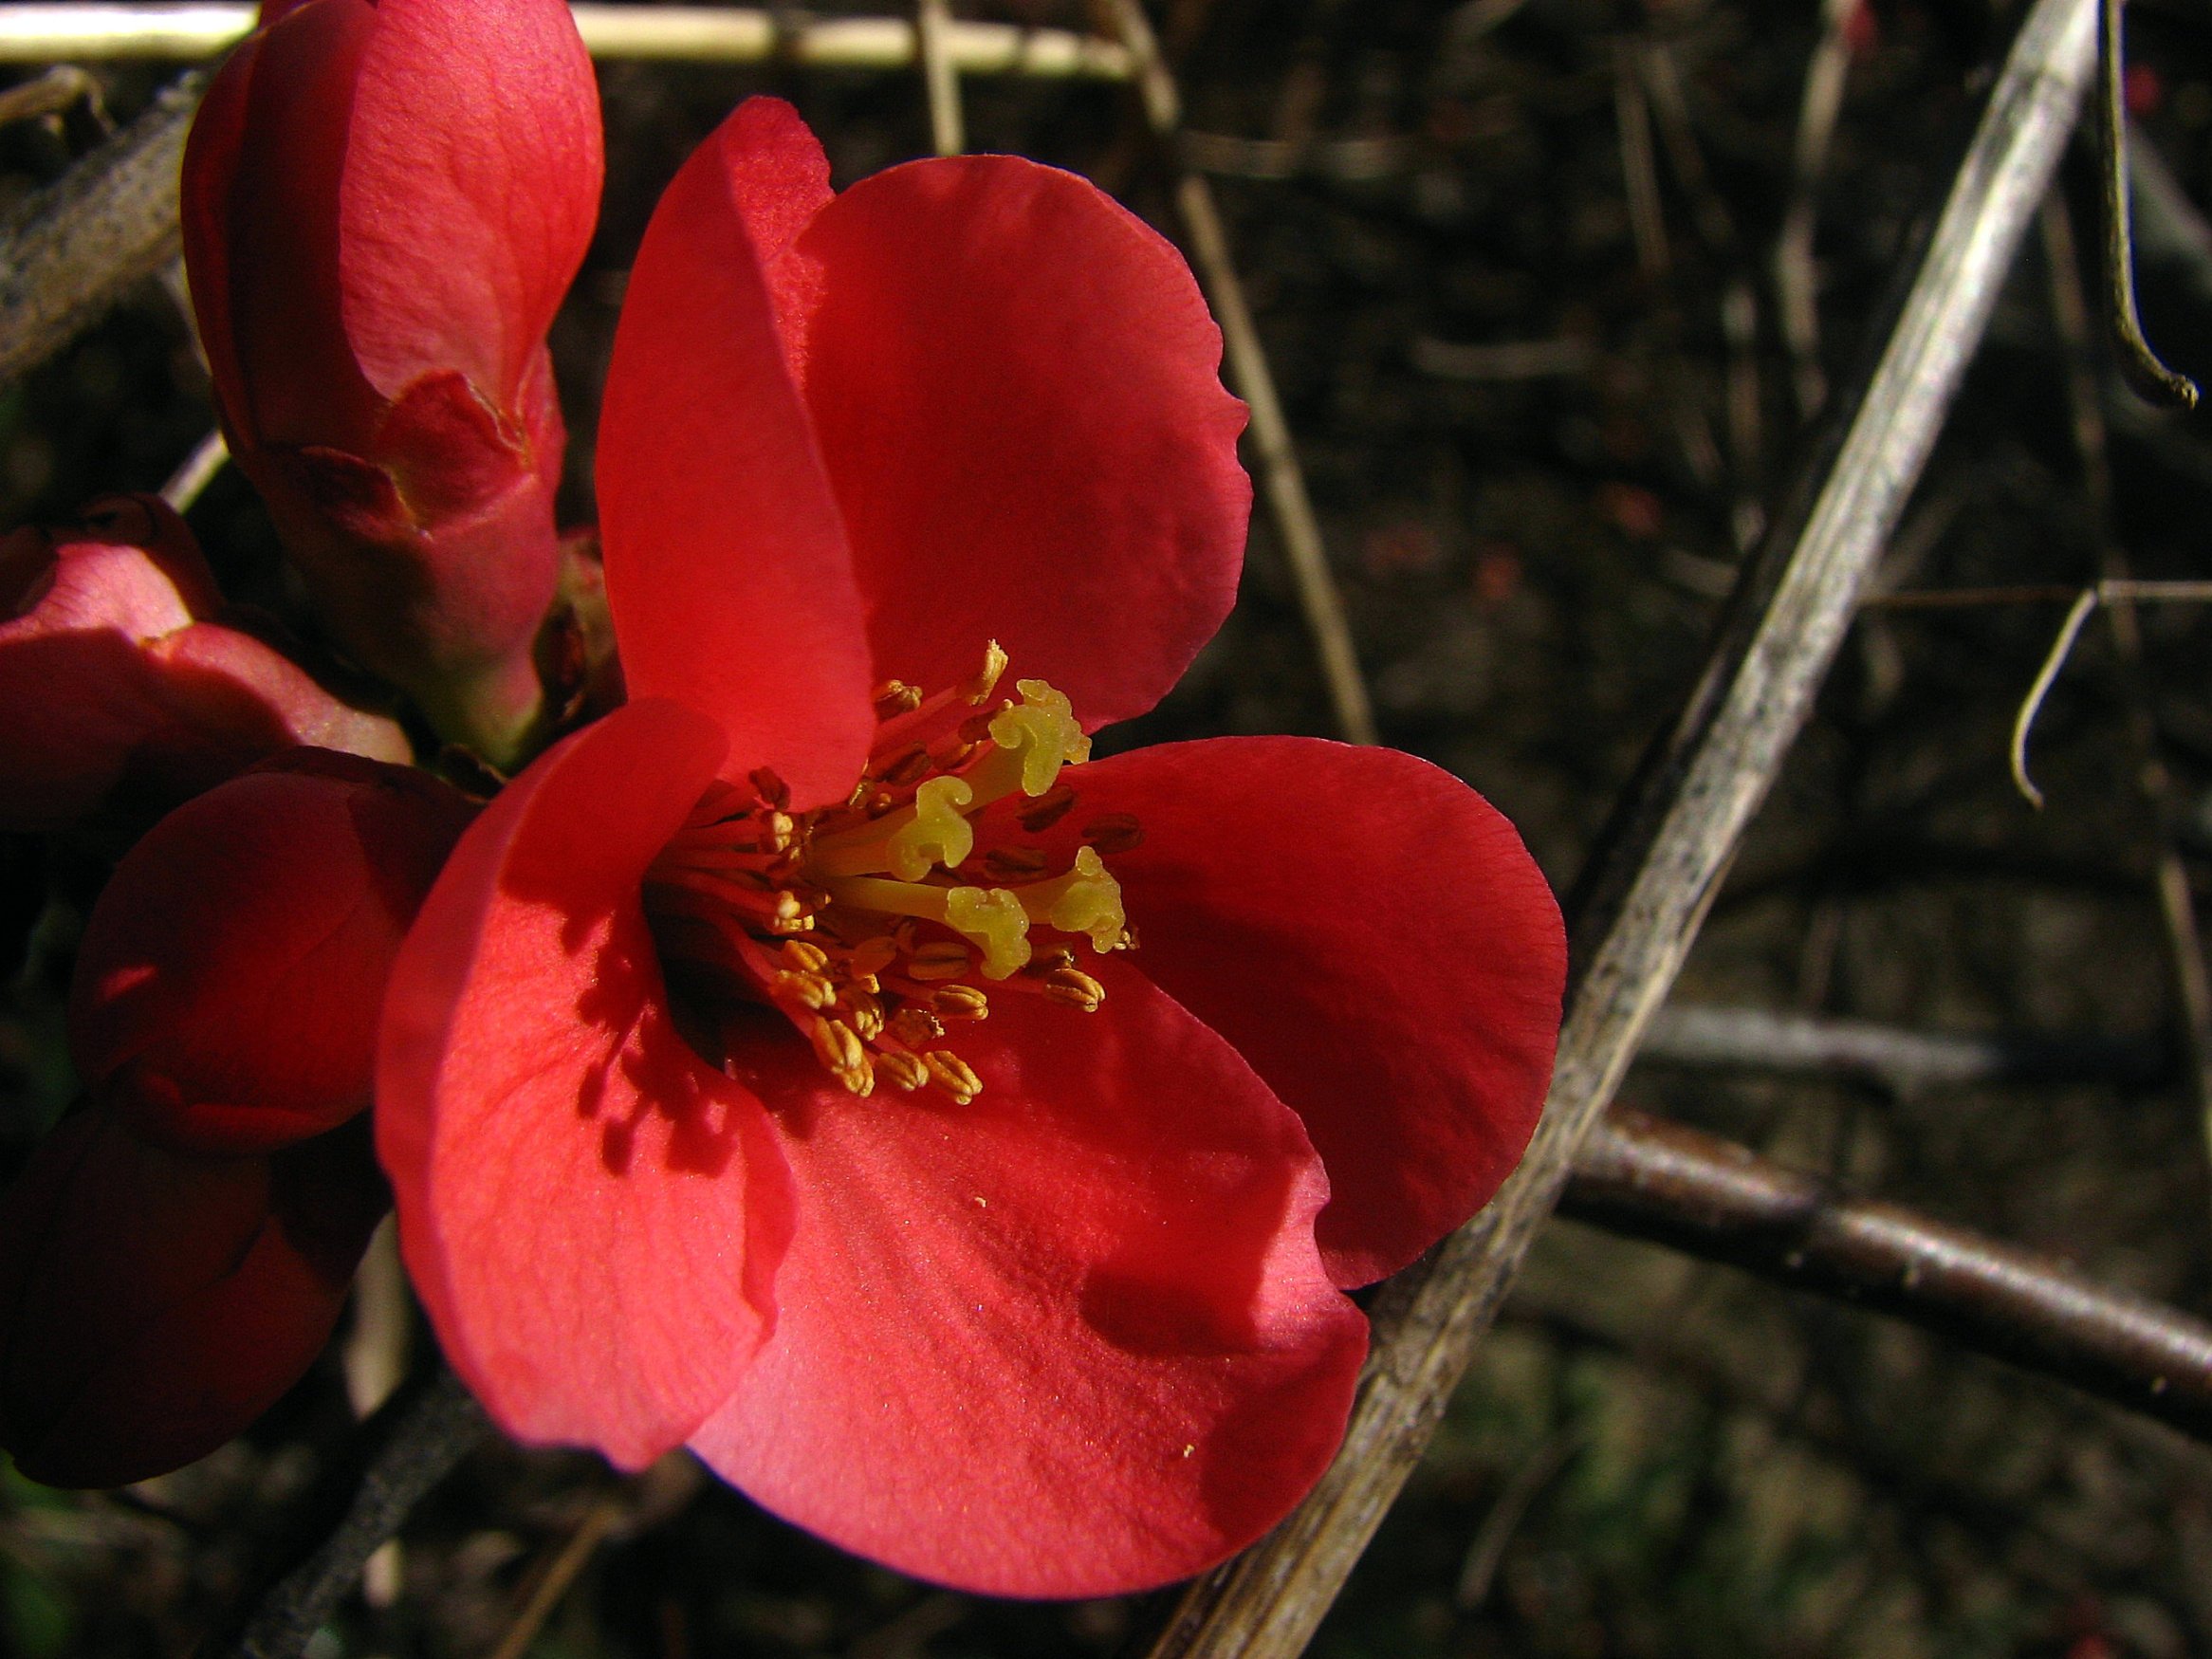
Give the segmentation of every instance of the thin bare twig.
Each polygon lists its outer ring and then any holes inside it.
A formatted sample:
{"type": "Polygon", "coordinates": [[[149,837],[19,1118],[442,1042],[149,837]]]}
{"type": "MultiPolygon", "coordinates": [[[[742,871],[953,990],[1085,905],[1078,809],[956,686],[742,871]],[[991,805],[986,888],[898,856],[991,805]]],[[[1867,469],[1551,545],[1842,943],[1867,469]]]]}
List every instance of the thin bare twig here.
{"type": "Polygon", "coordinates": [[[2018,710],[2010,737],[2009,761],[2012,778],[2018,792],[2039,811],[2046,802],[2042,792],[2033,783],[2027,769],[2027,743],[2035,719],[2088,619],[2099,601],[2098,590],[2093,587],[2081,590],[2018,710]]]}
{"type": "MultiPolygon", "coordinates": [[[[1175,183],[1175,202],[1189,239],[1189,251],[1223,330],[1227,365],[1234,387],[1250,407],[1249,439],[1267,504],[1286,553],[1341,735],[1357,744],[1378,739],[1372,704],[1273,377],[1229,252],[1226,235],[1210,185],[1202,175],[1184,170],[1175,183]]],[[[1131,60],[1147,123],[1169,156],[1175,156],[1182,102],[1139,0],[1109,0],[1110,9],[1131,60]]]]}
{"type": "MultiPolygon", "coordinates": [[[[587,47],[598,57],[696,63],[787,62],[808,66],[892,69],[912,66],[919,57],[916,26],[901,17],[815,18],[798,10],[708,6],[583,4],[572,8],[587,47]]],[[[0,62],[118,59],[198,59],[217,54],[250,31],[255,7],[187,0],[174,4],[0,4],[0,62]]],[[[1069,31],[962,21],[947,29],[946,52],[959,72],[1117,81],[1129,78],[1129,58],[1117,45],[1069,31]]]]}
{"type": "Polygon", "coordinates": [[[110,308],[130,286],[157,272],[178,252],[176,177],[184,138],[206,82],[204,74],[194,71],[179,78],[133,123],[81,158],[58,181],[28,197],[0,224],[0,384],[5,384],[47,357],[110,308]]]}
{"type": "Polygon", "coordinates": [[[369,1557],[397,1531],[415,1503],[442,1480],[490,1429],[481,1408],[451,1371],[442,1368],[433,1378],[390,1402],[372,1426],[381,1430],[380,1443],[341,1522],[305,1559],[261,1600],[230,1652],[231,1659],[294,1659],[357,1580],[369,1557]]]}
{"type": "Polygon", "coordinates": [[[1655,160],[1650,108],[1637,61],[1641,48],[1631,40],[1615,41],[1613,54],[1616,132],[1630,221],[1640,274],[1649,282],[1663,276],[1671,263],[1655,160]]]}
{"type": "Polygon", "coordinates": [[[2184,410],[2194,408],[2200,392],[2192,380],[2167,367],[2153,351],[2143,335],[2134,290],[2123,75],[2125,70],[2120,0],[2099,0],[2097,121],[2102,172],[2100,199],[2106,260],[2105,286],[2107,322],[2123,373],[2136,392],[2153,403],[2184,410]]]}
{"type": "Polygon", "coordinates": [[[1615,1108],[1602,1118],[1584,1143],[1560,1207],[1563,1214],[1903,1318],[1976,1351],[2023,1366],[2204,1439],[2212,1439],[2212,1326],[2147,1298],[2096,1284],[2058,1262],[1889,1205],[1834,1194],[1814,1177],[1778,1166],[1733,1143],[1631,1110],[1615,1108]]]}
{"type": "Polygon", "coordinates": [[[1864,1021],[1732,1005],[1668,1005],[1654,1016],[1637,1054],[1639,1061],[1864,1079],[1898,1095],[1928,1087],[1991,1083],[2076,1083],[2092,1081],[2145,1085],[2170,1073],[2169,1057],[2158,1042],[2085,1034],[2056,1035],[1919,1031],[1864,1021]]]}
{"type": "Polygon", "coordinates": [[[1475,381],[1510,381],[1582,376],[1594,368],[1598,356],[1591,341],[1573,337],[1471,344],[1457,343],[1421,335],[1411,341],[1410,358],[1416,369],[1441,378],[1475,381]]]}
{"type": "Polygon", "coordinates": [[[522,1659],[545,1621],[610,1532],[623,1519],[625,1507],[619,1497],[609,1495],[593,1503],[543,1573],[491,1655],[491,1659],[522,1659]]]}
{"type": "Polygon", "coordinates": [[[1265,1540],[1194,1584],[1154,1649],[1155,1659],[1288,1659],[1303,1648],[1418,1457],[1538,1228],[1554,1207],[1584,1134],[1607,1103],[1686,953],[1736,843],[1803,721],[1885,538],[1897,519],[2078,110],[2094,54],[2093,0],[2037,0],[2020,30],[1877,361],[1863,387],[1839,406],[1831,446],[1749,566],[1711,662],[1576,907],[1577,975],[1543,1120],[1524,1162],[1488,1208],[1384,1289],[1373,1309],[1373,1345],[1340,1454],[1315,1490],[1265,1540]]]}
{"type": "MultiPolygon", "coordinates": [[[[2085,590],[2079,586],[2046,583],[1936,589],[1909,589],[1868,595],[1862,601],[1862,610],[1926,610],[2014,606],[2032,603],[2077,603],[2085,590]]],[[[2099,581],[2089,589],[2100,604],[2125,599],[2134,604],[2166,602],[2212,603],[2212,581],[2154,581],[2130,579],[2099,581]]]]}

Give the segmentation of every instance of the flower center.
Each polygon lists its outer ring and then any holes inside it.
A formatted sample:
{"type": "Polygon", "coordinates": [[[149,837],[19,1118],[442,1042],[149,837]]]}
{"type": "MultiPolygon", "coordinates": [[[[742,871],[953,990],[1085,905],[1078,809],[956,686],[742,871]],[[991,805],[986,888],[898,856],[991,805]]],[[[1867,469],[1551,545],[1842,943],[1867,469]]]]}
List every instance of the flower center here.
{"type": "Polygon", "coordinates": [[[1016,681],[1017,699],[992,699],[1009,660],[994,641],[975,676],[932,697],[895,680],[876,691],[877,733],[861,778],[843,804],[794,814],[783,781],[764,768],[742,785],[713,783],[645,876],[645,903],[664,955],[708,972],[719,986],[780,1010],[810,1042],[822,1066],[855,1096],[869,1096],[879,1081],[904,1093],[930,1085],[966,1105],[983,1084],[948,1041],[954,1026],[988,1017],[992,988],[1042,996],[1086,1013],[1100,1005],[1105,987],[1077,967],[1078,940],[1097,953],[1134,947],[1105,856],[1136,845],[1142,831],[1128,814],[1105,814],[1085,823],[1073,857],[1055,859],[1036,839],[1074,811],[1078,798],[1060,774],[1089,758],[1090,747],[1065,696],[1041,680],[1016,681]]]}

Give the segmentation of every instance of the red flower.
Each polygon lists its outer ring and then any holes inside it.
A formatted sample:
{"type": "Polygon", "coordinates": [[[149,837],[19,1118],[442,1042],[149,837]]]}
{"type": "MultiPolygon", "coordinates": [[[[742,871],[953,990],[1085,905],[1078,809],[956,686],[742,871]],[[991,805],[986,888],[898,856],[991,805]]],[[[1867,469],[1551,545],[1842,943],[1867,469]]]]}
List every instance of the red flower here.
{"type": "Polygon", "coordinates": [[[201,1456],[231,1438],[295,1382],[325,1343],[387,1193],[356,1116],[369,1104],[372,1032],[395,949],[468,814],[461,797],[423,772],[302,748],[270,766],[226,783],[165,818],[125,857],[96,904],[83,943],[71,1007],[72,1056],[94,1099],[50,1136],[0,1203],[0,1440],[28,1475],[50,1484],[103,1485],[143,1479],[201,1456]]]}
{"type": "Polygon", "coordinates": [[[263,493],[323,615],[349,652],[416,697],[444,734],[502,759],[523,736],[538,708],[531,643],[555,592],[558,562],[551,507],[565,438],[543,340],[591,235],[603,167],[595,81],[567,8],[554,0],[308,0],[284,8],[241,46],[212,85],[187,147],[181,188],[187,264],[220,413],[237,460],[263,493]]]}
{"type": "Polygon", "coordinates": [[[1171,746],[1088,764],[1083,728],[1143,713],[1176,678],[1231,604],[1249,495],[1233,455],[1243,412],[1216,381],[1220,338],[1172,249],[1081,179],[1005,157],[919,162],[830,195],[821,151],[785,105],[744,106],[670,186],[634,268],[604,402],[599,465],[608,593],[633,702],[549,752],[497,798],[454,851],[396,965],[378,1064],[377,1126],[410,1268],[452,1361],[504,1426],[527,1440],[587,1443],[634,1466],[682,1442],[770,1509],[905,1571],[992,1593],[1100,1594],[1191,1574],[1258,1536],[1312,1483],[1340,1438],[1366,1331],[1341,1290],[1399,1267],[1484,1201],[1521,1152],[1547,1082],[1564,961],[1556,907],[1510,827],[1460,783],[1408,756],[1285,738],[1171,746]],[[992,700],[1007,657],[1040,679],[992,700]]]}
{"type": "Polygon", "coordinates": [[[213,579],[183,522],[155,497],[124,497],[94,505],[82,536],[65,540],[28,528],[0,541],[0,827],[20,831],[71,830],[103,815],[130,829],[281,749],[306,743],[402,763],[411,753],[404,735],[391,721],[349,708],[263,640],[211,619],[222,605],[213,579]]]}

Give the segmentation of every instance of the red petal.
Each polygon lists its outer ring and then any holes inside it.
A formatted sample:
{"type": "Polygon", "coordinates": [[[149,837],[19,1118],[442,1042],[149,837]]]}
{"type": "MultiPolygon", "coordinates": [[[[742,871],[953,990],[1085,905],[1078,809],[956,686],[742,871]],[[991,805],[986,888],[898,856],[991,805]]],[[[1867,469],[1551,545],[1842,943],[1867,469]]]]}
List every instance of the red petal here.
{"type": "Polygon", "coordinates": [[[1318,1226],[1322,1247],[1339,1284],[1361,1284],[1395,1271],[1484,1204],[1525,1150],[1547,1089],[1560,1012],[1566,949],[1556,902],[1511,825],[1463,783],[1406,754],[1298,739],[1265,738],[1165,746],[1110,759],[1065,774],[1079,799],[1060,832],[1071,836],[1102,812],[1132,812],[1143,825],[1142,845],[1110,859],[1141,942],[1134,965],[1235,1045],[1304,1122],[1328,1171],[1333,1197],[1318,1226]]]}
{"type": "Polygon", "coordinates": [[[724,774],[733,780],[765,764],[781,772],[802,807],[843,799],[856,782],[873,732],[871,674],[858,599],[838,513],[776,331],[772,302],[736,191],[759,167],[746,142],[757,124],[743,109],[700,147],[662,196],[633,269],[602,405],[597,468],[608,599],[632,695],[673,697],[716,717],[729,736],[724,774]]]}
{"type": "Polygon", "coordinates": [[[290,661],[259,640],[212,623],[194,623],[186,595],[200,585],[182,550],[74,542],[52,550],[17,601],[30,601],[24,614],[0,624],[0,824],[19,830],[70,829],[112,806],[134,828],[283,747],[310,740],[397,761],[409,756],[405,737],[393,723],[341,705],[290,661]]]}
{"type": "Polygon", "coordinates": [[[1135,974],[1103,964],[1108,1002],[1090,1017],[1009,991],[954,1044],[985,1079],[986,1091],[966,1108],[929,1095],[855,1099],[826,1083],[802,1043],[774,1038],[741,1051],[775,1113],[801,1191],[799,1228],[778,1280],[779,1325],[728,1404],[692,1440],[693,1450],[752,1497],[800,1524],[902,1571],[984,1593],[1038,1595],[1112,1594],[1193,1574],[1239,1548],[1279,1519],[1315,1480],[1339,1441],[1365,1340],[1364,1320],[1326,1280],[1310,1231],[1325,1186],[1299,1124],[1226,1045],[1135,974]]]}
{"type": "Polygon", "coordinates": [[[226,421],[248,448],[267,443],[327,443],[359,450],[371,435],[382,402],[357,364],[341,324],[339,181],[345,167],[357,79],[378,25],[378,9],[364,0],[313,0],[286,15],[279,26],[252,39],[225,67],[187,147],[182,182],[185,232],[194,300],[226,421]]]}
{"type": "Polygon", "coordinates": [[[70,1010],[72,1055],[86,1084],[142,1135],[183,1152],[267,1152],[330,1129],[369,1105],[374,1035],[386,980],[403,934],[470,813],[460,795],[419,771],[310,750],[309,770],[267,770],[240,777],[196,799],[160,821],[120,863],[93,911],[79,955],[70,1010]]]}
{"type": "Polygon", "coordinates": [[[328,1337],[361,1250],[384,1207],[384,1190],[362,1140],[345,1133],[306,1143],[275,1158],[203,1159],[170,1153],[138,1140],[97,1107],[69,1119],[42,1147],[0,1205],[0,1436],[29,1477],[52,1484],[111,1485],[151,1477],[207,1454],[245,1428],[301,1376],[328,1337]]]}
{"type": "Polygon", "coordinates": [[[804,258],[787,257],[795,241],[833,196],[828,160],[818,139],[788,102],[772,97],[753,97],[738,106],[718,135],[731,195],[767,283],[783,348],[795,377],[803,378],[803,346],[808,319],[820,299],[820,270],[804,258]]]}
{"type": "Polygon", "coordinates": [[[568,8],[558,0],[380,0],[355,93],[340,209],[344,329],[366,378],[393,400],[425,372],[458,369],[505,409],[514,410],[524,374],[581,262],[596,220],[603,168],[597,82],[568,8]]]}
{"type": "Polygon", "coordinates": [[[968,676],[986,639],[1000,639],[1020,673],[1051,679],[1092,728],[1143,712],[1165,694],[1234,601],[1251,491],[1234,452],[1244,412],[1217,380],[1222,340],[1182,259],[1162,238],[1083,179],[1009,157],[914,162],[857,183],[820,213],[794,251],[820,267],[823,296],[805,342],[806,396],[852,542],[878,674],[934,688],[968,676]]]}
{"type": "Polygon", "coordinates": [[[257,32],[241,43],[211,81],[188,135],[179,178],[179,205],[184,259],[198,335],[210,368],[217,409],[230,427],[231,441],[240,448],[259,441],[259,425],[251,419],[231,319],[230,208],[246,138],[256,61],[266,37],[257,32]]]}
{"type": "Polygon", "coordinates": [[[638,894],[641,875],[694,804],[720,759],[720,735],[706,718],[666,702],[633,703],[548,752],[497,797],[455,850],[402,950],[387,1000],[378,1070],[378,1145],[396,1189],[404,1256],[451,1360],[505,1429],[523,1439],[590,1444],[624,1466],[640,1466],[684,1439],[728,1392],[770,1321],[772,1275],[789,1225],[788,1177],[757,1099],[703,1063],[675,1030],[638,894]]]}

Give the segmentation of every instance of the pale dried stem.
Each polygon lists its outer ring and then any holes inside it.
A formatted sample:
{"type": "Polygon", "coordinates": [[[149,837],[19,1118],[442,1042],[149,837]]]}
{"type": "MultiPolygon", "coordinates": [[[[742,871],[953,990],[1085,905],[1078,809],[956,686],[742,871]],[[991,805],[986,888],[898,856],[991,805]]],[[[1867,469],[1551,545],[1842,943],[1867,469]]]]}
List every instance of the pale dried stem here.
{"type": "Polygon", "coordinates": [[[916,0],[915,27],[934,152],[939,157],[958,156],[967,149],[957,67],[950,51],[950,37],[955,25],[947,0],[916,0]]]}
{"type": "Polygon", "coordinates": [[[205,75],[195,71],[172,83],[138,120],[80,159],[57,182],[32,194],[0,223],[0,386],[42,360],[107,311],[129,286],[157,272],[179,251],[176,179],[183,141],[205,83],[205,75]]]}
{"type": "Polygon", "coordinates": [[[1195,1584],[1154,1650],[1155,1659],[1228,1655],[1284,1659],[1301,1651],[1421,1452],[1538,1228],[1551,1213],[1585,1134],[1610,1099],[1650,1016],[1665,997],[1736,845],[1805,717],[1877,556],[1918,475],[2030,215],[2043,194],[2079,105],[2093,54],[2093,0],[2039,0],[2025,21],[1865,390],[1839,406],[1832,445],[1746,571],[1718,648],[1676,731],[1654,760],[1577,916],[1578,974],[1543,1119],[1527,1157],[1489,1207],[1382,1291],[1373,1309],[1374,1341],[1340,1456],[1303,1504],[1255,1547],[1195,1584]]]}
{"type": "MultiPolygon", "coordinates": [[[[1203,175],[1184,169],[1176,179],[1174,200],[1186,231],[1189,255],[1222,328],[1230,379],[1250,409],[1248,441],[1273,523],[1283,545],[1339,730],[1351,743],[1375,743],[1378,733],[1349,626],[1270,369],[1227,245],[1227,238],[1210,185],[1203,175]]],[[[1109,0],[1108,7],[1130,60],[1148,126],[1168,157],[1176,156],[1182,111],[1180,97],[1138,0],[1109,0]]]]}
{"type": "Polygon", "coordinates": [[[2100,597],[2094,587],[2082,590],[2068,613],[2057,636],[2039,668],[2018,710],[2010,737],[2008,757],[2012,778],[2018,791],[2038,811],[2044,804],[2044,798],[2028,774],[2027,746],[2032,728],[2042,705],[2100,597]]]}
{"type": "MultiPolygon", "coordinates": [[[[812,18],[803,12],[723,7],[580,4],[572,9],[588,48],[597,57],[693,63],[759,63],[772,60],[807,66],[894,69],[912,66],[920,57],[916,25],[904,18],[812,18]]],[[[10,4],[0,6],[0,62],[122,59],[195,60],[219,53],[251,29],[255,8],[238,4],[10,4]]],[[[945,33],[945,53],[957,72],[1117,81],[1129,78],[1129,58],[1117,45],[1070,31],[983,23],[951,23],[945,33]]]]}
{"type": "Polygon", "coordinates": [[[1800,414],[1807,420],[1816,415],[1827,397],[1827,380],[1818,358],[1816,279],[1814,253],[1818,191],[1841,107],[1849,60],[1848,27],[1863,0],[1823,0],[1821,32],[1808,64],[1794,153],[1791,194],[1772,260],[1781,330],[1792,359],[1794,388],[1800,414]]]}
{"type": "Polygon", "coordinates": [[[210,432],[163,484],[159,492],[170,507],[180,513],[189,510],[228,461],[229,453],[222,433],[217,429],[210,432]]]}

